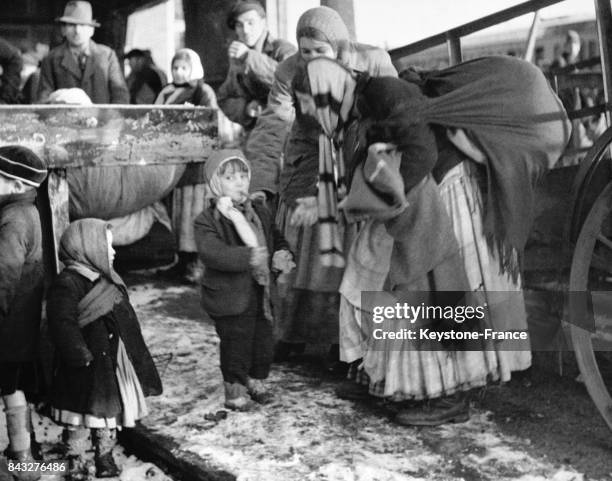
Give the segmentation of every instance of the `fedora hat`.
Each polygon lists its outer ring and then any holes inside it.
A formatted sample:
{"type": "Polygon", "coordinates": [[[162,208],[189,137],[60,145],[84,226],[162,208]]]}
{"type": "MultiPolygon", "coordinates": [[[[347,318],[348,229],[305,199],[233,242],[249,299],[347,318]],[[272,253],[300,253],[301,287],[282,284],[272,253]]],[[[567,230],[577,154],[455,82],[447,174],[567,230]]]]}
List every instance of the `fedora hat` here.
{"type": "Polygon", "coordinates": [[[58,22],[72,24],[90,25],[99,28],[100,24],[92,18],[92,6],[88,1],[76,0],[71,0],[66,5],[64,9],[64,15],[56,19],[58,22]]]}

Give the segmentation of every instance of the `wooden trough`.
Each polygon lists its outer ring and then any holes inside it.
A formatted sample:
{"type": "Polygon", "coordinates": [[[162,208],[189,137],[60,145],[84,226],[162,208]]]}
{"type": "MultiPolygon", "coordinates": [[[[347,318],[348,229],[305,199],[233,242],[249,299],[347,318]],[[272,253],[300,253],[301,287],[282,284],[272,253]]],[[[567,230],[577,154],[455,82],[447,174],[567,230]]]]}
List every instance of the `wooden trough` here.
{"type": "MultiPolygon", "coordinates": [[[[114,192],[129,199],[111,199],[121,204],[121,215],[139,210],[144,204],[161,199],[178,181],[187,163],[203,163],[220,144],[219,133],[219,115],[216,109],[188,106],[145,106],[111,105],[78,106],[72,105],[31,105],[27,106],[0,106],[0,145],[17,144],[28,147],[45,159],[49,168],[49,177],[42,190],[43,202],[48,202],[50,223],[46,229],[56,253],[59,239],[69,222],[75,208],[70,196],[89,204],[88,216],[108,218],[108,206],[96,203],[100,197],[93,196],[94,192],[110,195],[114,192]],[[88,179],[103,179],[106,172],[114,182],[106,191],[98,186],[74,181],[80,175],[88,179]],[[150,174],[147,182],[142,182],[143,174],[150,174]],[[95,215],[96,207],[102,215],[95,215]],[[130,182],[135,178],[140,184],[130,182]]],[[[57,271],[59,265],[55,256],[53,268],[57,271]]]]}

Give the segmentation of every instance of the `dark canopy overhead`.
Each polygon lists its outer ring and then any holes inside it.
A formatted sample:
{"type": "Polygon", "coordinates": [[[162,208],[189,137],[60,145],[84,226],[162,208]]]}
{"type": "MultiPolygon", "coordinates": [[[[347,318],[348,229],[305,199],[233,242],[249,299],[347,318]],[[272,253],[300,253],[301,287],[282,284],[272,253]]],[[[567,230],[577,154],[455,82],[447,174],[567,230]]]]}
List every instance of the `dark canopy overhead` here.
{"type": "MultiPolygon", "coordinates": [[[[0,12],[0,27],[1,35],[14,43],[19,44],[26,42],[39,41],[53,44],[61,40],[54,20],[61,15],[67,0],[3,0],[0,12]]],[[[125,28],[128,15],[139,9],[156,5],[164,0],[89,0],[92,5],[94,17],[102,24],[96,31],[94,39],[111,46],[121,53],[125,37],[125,28]]]]}

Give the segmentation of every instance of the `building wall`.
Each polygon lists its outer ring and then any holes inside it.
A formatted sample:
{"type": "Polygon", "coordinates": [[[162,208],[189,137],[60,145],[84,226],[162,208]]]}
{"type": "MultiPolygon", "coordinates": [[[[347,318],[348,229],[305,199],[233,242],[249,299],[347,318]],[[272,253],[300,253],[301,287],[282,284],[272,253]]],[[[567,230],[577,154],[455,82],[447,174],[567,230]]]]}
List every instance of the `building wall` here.
{"type": "Polygon", "coordinates": [[[170,0],[161,4],[135,12],[128,17],[126,37],[125,53],[134,48],[151,50],[154,62],[169,75],[170,71],[170,63],[176,48],[175,23],[175,0],[170,0]]]}

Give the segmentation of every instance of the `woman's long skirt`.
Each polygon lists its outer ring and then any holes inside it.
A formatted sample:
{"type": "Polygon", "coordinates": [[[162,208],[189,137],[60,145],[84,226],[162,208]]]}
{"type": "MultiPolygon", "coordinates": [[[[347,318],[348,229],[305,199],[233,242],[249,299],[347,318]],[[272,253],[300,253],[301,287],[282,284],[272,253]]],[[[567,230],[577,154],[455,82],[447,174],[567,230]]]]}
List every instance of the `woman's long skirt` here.
{"type": "MultiPolygon", "coordinates": [[[[374,326],[370,315],[343,295],[340,310],[340,329],[341,351],[346,362],[363,359],[361,368],[357,375],[357,381],[369,385],[370,394],[381,397],[389,397],[395,401],[431,399],[482,386],[491,381],[509,381],[512,371],[523,370],[530,366],[531,354],[528,341],[517,350],[507,350],[503,344],[485,345],[483,349],[466,351],[447,349],[422,349],[413,341],[405,340],[399,349],[397,341],[388,344],[388,348],[381,348],[381,342],[371,342],[374,326]]],[[[483,203],[476,175],[476,166],[463,162],[449,171],[439,186],[441,197],[450,215],[454,232],[459,244],[471,291],[480,291],[487,301],[488,319],[494,330],[527,330],[525,305],[522,294],[520,279],[515,280],[507,273],[500,271],[498,256],[488,247],[483,230],[483,203]]],[[[424,278],[403,289],[414,291],[424,291],[431,288],[428,279],[424,278]]],[[[347,267],[347,276],[352,275],[350,263],[347,267]]]]}
{"type": "MultiPolygon", "coordinates": [[[[318,224],[311,227],[301,227],[291,226],[289,221],[294,210],[281,201],[277,213],[277,224],[288,242],[295,257],[296,267],[290,275],[288,281],[289,288],[285,297],[279,300],[275,313],[275,338],[289,343],[328,344],[337,344],[339,328],[339,303],[340,297],[338,290],[343,274],[343,268],[323,266],[320,260],[318,224]]],[[[341,233],[344,237],[346,246],[350,240],[352,229],[341,226],[341,233]]]]}

